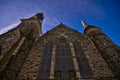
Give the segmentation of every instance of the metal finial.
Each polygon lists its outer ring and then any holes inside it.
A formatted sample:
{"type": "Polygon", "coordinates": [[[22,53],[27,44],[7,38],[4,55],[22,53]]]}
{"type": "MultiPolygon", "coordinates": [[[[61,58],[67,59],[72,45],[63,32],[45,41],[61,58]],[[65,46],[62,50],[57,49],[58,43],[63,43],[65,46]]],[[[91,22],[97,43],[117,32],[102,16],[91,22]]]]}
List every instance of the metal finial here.
{"type": "Polygon", "coordinates": [[[88,24],[81,20],[82,26],[83,24],[84,30],[88,25],[88,24]]]}

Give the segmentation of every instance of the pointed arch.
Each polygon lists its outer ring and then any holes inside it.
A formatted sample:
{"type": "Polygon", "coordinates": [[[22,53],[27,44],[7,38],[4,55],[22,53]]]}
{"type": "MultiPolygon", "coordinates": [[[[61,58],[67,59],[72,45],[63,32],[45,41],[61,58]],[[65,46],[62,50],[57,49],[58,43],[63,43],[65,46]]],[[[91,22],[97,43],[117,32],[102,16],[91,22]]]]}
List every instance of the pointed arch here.
{"type": "Polygon", "coordinates": [[[56,78],[62,78],[71,77],[75,77],[76,76],[73,64],[71,52],[70,47],[68,40],[64,37],[60,37],[58,40],[58,44],[56,46],[56,60],[54,76],[56,78]]]}
{"type": "Polygon", "coordinates": [[[78,63],[79,69],[81,76],[82,77],[84,78],[93,76],[93,74],[88,62],[88,61],[85,54],[84,53],[84,52],[81,46],[80,42],[76,41],[74,43],[74,47],[76,58],[78,63]]]}
{"type": "Polygon", "coordinates": [[[52,49],[54,44],[50,42],[48,42],[45,46],[43,50],[42,58],[41,61],[39,70],[38,75],[38,79],[48,79],[50,75],[50,71],[51,61],[52,49]]]}

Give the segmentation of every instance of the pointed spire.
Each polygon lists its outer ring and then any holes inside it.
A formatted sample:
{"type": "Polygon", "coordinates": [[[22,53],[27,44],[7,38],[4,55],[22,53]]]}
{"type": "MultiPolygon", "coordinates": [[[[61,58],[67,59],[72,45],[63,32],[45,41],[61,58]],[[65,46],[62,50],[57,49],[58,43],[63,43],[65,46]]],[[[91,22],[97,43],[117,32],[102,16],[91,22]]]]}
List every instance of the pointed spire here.
{"type": "Polygon", "coordinates": [[[44,18],[44,17],[43,13],[38,13],[34,16],[37,18],[42,21],[44,18]]]}
{"type": "Polygon", "coordinates": [[[81,20],[82,26],[83,24],[84,30],[88,25],[88,24],[81,20]]]}
{"type": "Polygon", "coordinates": [[[63,25],[63,23],[61,22],[59,23],[63,25]]]}
{"type": "Polygon", "coordinates": [[[44,18],[44,17],[43,13],[37,13],[37,14],[27,19],[38,19],[42,22],[44,18]]]}

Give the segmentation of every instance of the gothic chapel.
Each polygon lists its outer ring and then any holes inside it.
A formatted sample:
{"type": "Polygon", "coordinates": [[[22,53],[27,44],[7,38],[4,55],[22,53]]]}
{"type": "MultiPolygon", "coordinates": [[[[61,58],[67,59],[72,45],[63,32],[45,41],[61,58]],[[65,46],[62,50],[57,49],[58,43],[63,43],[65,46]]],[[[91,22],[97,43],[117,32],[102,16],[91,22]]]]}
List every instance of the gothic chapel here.
{"type": "Polygon", "coordinates": [[[74,30],[64,24],[61,23],[53,28],[54,29],[47,31],[44,35],[42,32],[42,23],[44,18],[43,13],[37,13],[36,15],[31,17],[27,19],[21,19],[21,23],[16,27],[1,35],[0,36],[0,80],[120,80],[120,47],[119,47],[112,41],[110,39],[107,35],[104,34],[100,28],[92,25],[90,25],[84,22],[82,22],[84,29],[84,33],[79,32],[76,30],[74,30]]]}

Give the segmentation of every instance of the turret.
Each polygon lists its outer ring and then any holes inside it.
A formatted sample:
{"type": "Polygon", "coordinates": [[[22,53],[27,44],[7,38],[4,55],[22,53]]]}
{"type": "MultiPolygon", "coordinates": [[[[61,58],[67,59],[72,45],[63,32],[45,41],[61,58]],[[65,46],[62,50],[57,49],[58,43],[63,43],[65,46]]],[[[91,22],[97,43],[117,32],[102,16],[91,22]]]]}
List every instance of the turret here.
{"type": "Polygon", "coordinates": [[[83,21],[81,21],[82,25],[83,25],[84,29],[88,27],[88,24],[83,21]]]}
{"type": "Polygon", "coordinates": [[[43,21],[44,17],[43,13],[37,13],[37,14],[33,16],[30,18],[28,19],[33,19],[31,18],[35,19],[33,18],[38,19],[39,19],[41,23],[43,21]]]}
{"type": "Polygon", "coordinates": [[[30,35],[33,39],[37,39],[41,34],[42,36],[42,23],[44,18],[43,13],[37,13],[37,14],[27,19],[21,19],[20,30],[23,36],[27,36],[26,35],[30,34],[30,35]]]}
{"type": "Polygon", "coordinates": [[[99,28],[95,26],[87,24],[86,22],[82,21],[81,22],[84,28],[84,34],[86,34],[88,36],[92,35],[90,34],[94,32],[94,34],[101,33],[102,33],[102,30],[99,28]]]}
{"type": "Polygon", "coordinates": [[[90,25],[86,24],[88,23],[82,22],[84,29],[84,34],[88,36],[93,42],[98,49],[101,53],[101,54],[105,60],[106,62],[110,67],[110,68],[116,76],[116,77],[120,79],[120,56],[119,58],[120,52],[120,48],[116,45],[114,44],[112,40],[111,41],[109,37],[108,39],[108,36],[103,33],[101,29],[95,26],[90,25]]]}

